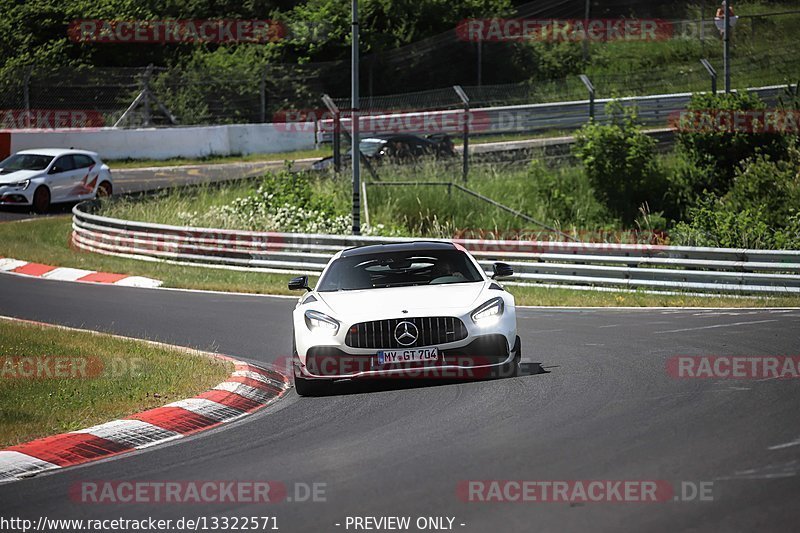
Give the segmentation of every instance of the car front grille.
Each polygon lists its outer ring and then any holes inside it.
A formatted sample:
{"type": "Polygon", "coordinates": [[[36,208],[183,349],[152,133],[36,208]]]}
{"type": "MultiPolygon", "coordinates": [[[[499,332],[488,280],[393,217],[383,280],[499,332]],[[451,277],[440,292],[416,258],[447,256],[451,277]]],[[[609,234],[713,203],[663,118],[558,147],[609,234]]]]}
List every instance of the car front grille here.
{"type": "Polygon", "coordinates": [[[350,347],[363,348],[401,349],[417,346],[430,346],[463,340],[468,335],[466,327],[461,320],[455,317],[420,317],[416,318],[401,318],[357,323],[350,328],[345,339],[345,344],[350,347]],[[417,340],[409,344],[401,344],[394,335],[398,325],[403,322],[409,322],[417,328],[417,340]]]}

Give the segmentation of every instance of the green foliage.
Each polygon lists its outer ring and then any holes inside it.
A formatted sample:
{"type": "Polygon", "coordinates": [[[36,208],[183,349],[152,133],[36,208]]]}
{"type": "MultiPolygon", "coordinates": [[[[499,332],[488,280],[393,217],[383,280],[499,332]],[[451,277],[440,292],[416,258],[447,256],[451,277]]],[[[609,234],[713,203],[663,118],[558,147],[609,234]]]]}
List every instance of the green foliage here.
{"type": "Polygon", "coordinates": [[[780,228],[794,215],[800,211],[800,169],[797,165],[797,161],[772,161],[769,156],[763,155],[757,157],[746,165],[743,170],[737,171],[732,187],[726,196],[732,210],[736,211],[756,208],[763,212],[763,218],[770,227],[780,228]]]}
{"type": "Polygon", "coordinates": [[[790,160],[774,162],[768,155],[758,155],[738,170],[728,193],[721,197],[706,192],[696,206],[688,210],[688,222],[681,222],[676,225],[673,235],[676,243],[690,245],[756,248],[800,248],[800,156],[797,149],[792,146],[790,160]]]}
{"type": "Polygon", "coordinates": [[[685,131],[678,130],[677,143],[693,166],[702,170],[686,183],[692,193],[696,195],[705,189],[718,194],[725,194],[730,187],[734,176],[741,167],[742,162],[758,154],[766,154],[775,159],[782,159],[787,155],[788,145],[788,137],[775,133],[756,133],[744,131],[727,131],[723,128],[712,126],[719,112],[758,111],[766,109],[766,105],[755,95],[743,91],[738,93],[723,94],[701,93],[694,93],[687,109],[690,120],[688,124],[683,124],[685,131]]]}
{"type": "Polygon", "coordinates": [[[637,125],[635,111],[625,110],[619,102],[615,101],[608,105],[607,114],[612,116],[612,122],[608,124],[589,123],[577,132],[574,153],[583,164],[587,175],[592,185],[608,208],[627,224],[634,220],[641,205],[646,202],[656,206],[660,205],[664,186],[663,173],[655,156],[655,140],[643,133],[641,127],[637,125]]]}
{"type": "Polygon", "coordinates": [[[732,210],[727,204],[712,194],[709,194],[698,202],[697,207],[690,208],[689,213],[691,223],[679,222],[671,233],[672,242],[677,245],[744,248],[770,248],[774,241],[773,232],[764,220],[763,211],[746,209],[741,211],[732,210]]]}

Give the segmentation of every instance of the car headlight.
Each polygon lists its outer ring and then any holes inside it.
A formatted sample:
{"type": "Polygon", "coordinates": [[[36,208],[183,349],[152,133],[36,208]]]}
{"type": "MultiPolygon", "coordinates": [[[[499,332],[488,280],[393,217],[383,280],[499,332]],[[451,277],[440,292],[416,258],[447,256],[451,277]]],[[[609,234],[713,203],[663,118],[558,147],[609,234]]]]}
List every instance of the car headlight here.
{"type": "Polygon", "coordinates": [[[340,325],[338,321],[331,317],[323,313],[310,310],[304,314],[306,324],[309,330],[316,333],[325,333],[334,336],[338,331],[340,325]]]}
{"type": "Polygon", "coordinates": [[[15,183],[6,184],[6,188],[7,187],[14,190],[26,190],[30,184],[30,179],[15,183]]]}
{"type": "Polygon", "coordinates": [[[474,323],[480,326],[489,325],[495,323],[504,312],[504,300],[500,297],[496,297],[483,304],[474,310],[470,315],[474,323]]]}

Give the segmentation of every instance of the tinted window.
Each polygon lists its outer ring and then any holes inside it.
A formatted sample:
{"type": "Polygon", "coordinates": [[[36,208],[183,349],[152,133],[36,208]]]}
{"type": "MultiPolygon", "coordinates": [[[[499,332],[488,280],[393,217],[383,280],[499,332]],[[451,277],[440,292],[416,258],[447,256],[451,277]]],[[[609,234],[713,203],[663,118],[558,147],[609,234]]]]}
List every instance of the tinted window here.
{"type": "Polygon", "coordinates": [[[484,280],[466,253],[456,250],[412,250],[414,251],[350,256],[337,259],[330,267],[318,284],[317,290],[324,292],[342,290],[353,290],[388,287],[476,282],[484,280]]]}
{"type": "Polygon", "coordinates": [[[0,172],[5,173],[14,172],[20,170],[44,170],[49,165],[53,158],[52,156],[33,154],[15,154],[0,162],[0,172]]]}
{"type": "Polygon", "coordinates": [[[95,161],[90,157],[86,155],[80,154],[75,154],[72,156],[75,164],[75,168],[86,168],[91,166],[95,164],[95,161]]]}
{"type": "Polygon", "coordinates": [[[57,159],[53,168],[58,167],[60,172],[68,171],[76,169],[73,159],[73,155],[65,155],[67,156],[62,156],[57,159]]]}

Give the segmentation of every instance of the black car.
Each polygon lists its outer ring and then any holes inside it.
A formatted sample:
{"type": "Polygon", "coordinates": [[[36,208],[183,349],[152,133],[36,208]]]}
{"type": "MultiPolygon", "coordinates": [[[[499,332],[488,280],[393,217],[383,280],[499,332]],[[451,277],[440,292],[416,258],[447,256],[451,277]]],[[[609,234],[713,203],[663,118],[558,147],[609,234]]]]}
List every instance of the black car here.
{"type": "MultiPolygon", "coordinates": [[[[440,158],[450,158],[456,155],[451,137],[443,133],[436,133],[424,137],[411,134],[392,134],[366,135],[360,139],[359,145],[361,153],[373,164],[378,164],[386,162],[397,163],[411,163],[427,157],[440,158]]],[[[312,170],[324,170],[333,167],[333,157],[326,157],[312,164],[312,170]]],[[[348,150],[348,152],[342,155],[342,164],[348,164],[352,155],[352,150],[348,150]]]]}

